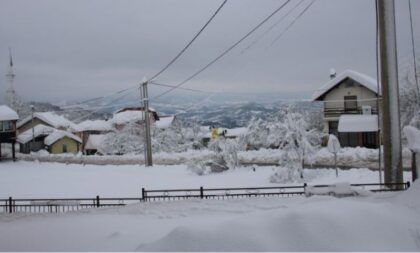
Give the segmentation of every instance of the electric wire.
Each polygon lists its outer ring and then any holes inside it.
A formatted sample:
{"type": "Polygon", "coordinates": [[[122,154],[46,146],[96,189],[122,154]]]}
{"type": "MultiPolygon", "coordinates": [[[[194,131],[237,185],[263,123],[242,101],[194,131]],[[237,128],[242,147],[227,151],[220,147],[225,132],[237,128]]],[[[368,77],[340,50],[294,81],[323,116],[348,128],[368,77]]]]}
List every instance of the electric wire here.
{"type": "Polygon", "coordinates": [[[292,8],[283,16],[275,23],[266,30],[262,35],[257,38],[245,48],[241,51],[241,54],[245,53],[247,51],[251,48],[257,43],[267,34],[279,24],[288,16],[300,5],[306,0],[300,0],[297,5],[296,5],[292,8]]]}
{"type": "Polygon", "coordinates": [[[222,3],[210,18],[205,24],[193,38],[174,58],[163,68],[149,79],[148,82],[156,78],[166,70],[183,54],[199,36],[204,30],[211,22],[220,11],[223,7],[226,4],[227,0],[224,0],[222,3]]]}
{"type": "Polygon", "coordinates": [[[212,65],[223,57],[243,41],[247,38],[259,28],[270,19],[278,12],[286,6],[291,0],[287,0],[268,16],[244,36],[223,52],[218,56],[192,75],[183,81],[166,91],[152,98],[155,99],[159,98],[165,95],[183,85],[201,73],[212,65]]]}
{"type": "Polygon", "coordinates": [[[310,7],[314,4],[316,0],[312,0],[312,2],[297,16],[296,17],[279,35],[273,40],[270,46],[273,46],[275,43],[277,41],[292,27],[297,20],[301,18],[310,7]]]}
{"type": "MultiPolygon", "coordinates": [[[[179,88],[179,89],[184,90],[196,92],[205,93],[213,93],[215,92],[201,90],[188,88],[180,87],[179,88]]],[[[150,84],[158,86],[167,87],[171,88],[175,87],[174,85],[170,85],[161,83],[158,83],[154,81],[150,81],[150,84]]]]}

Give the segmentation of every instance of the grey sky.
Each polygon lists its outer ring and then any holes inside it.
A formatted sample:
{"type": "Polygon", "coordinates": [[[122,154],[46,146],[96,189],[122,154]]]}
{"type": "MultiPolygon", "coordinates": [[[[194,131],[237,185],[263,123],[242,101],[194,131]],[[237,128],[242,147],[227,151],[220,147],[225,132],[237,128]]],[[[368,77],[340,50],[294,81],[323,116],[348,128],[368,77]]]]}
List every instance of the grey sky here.
{"type": "MultiPolygon", "coordinates": [[[[180,51],[223,1],[171,0],[70,0],[0,0],[0,70],[3,76],[0,80],[0,90],[3,95],[7,85],[4,75],[7,71],[8,55],[8,46],[12,47],[15,65],[15,85],[17,93],[26,100],[41,100],[52,101],[82,99],[106,94],[139,83],[143,76],[152,76],[180,51]]],[[[290,8],[299,2],[292,0],[291,4],[237,48],[220,61],[190,82],[185,87],[216,91],[239,92],[274,92],[315,90],[328,80],[329,69],[333,67],[339,72],[350,68],[375,77],[375,19],[374,0],[318,0],[278,42],[270,46],[273,40],[311,0],[307,0],[290,17],[276,27],[242,55],[242,50],[274,23],[290,8]]],[[[230,0],[189,50],[171,68],[158,78],[161,83],[176,84],[206,64],[241,37],[281,4],[285,0],[230,0]]],[[[407,58],[411,49],[408,18],[407,0],[398,0],[396,4],[399,51],[400,56],[407,58]]],[[[413,1],[415,24],[420,24],[420,3],[413,1]]],[[[157,93],[163,90],[152,87],[150,93],[157,93]]],[[[420,39],[416,26],[416,41],[420,39]]]]}

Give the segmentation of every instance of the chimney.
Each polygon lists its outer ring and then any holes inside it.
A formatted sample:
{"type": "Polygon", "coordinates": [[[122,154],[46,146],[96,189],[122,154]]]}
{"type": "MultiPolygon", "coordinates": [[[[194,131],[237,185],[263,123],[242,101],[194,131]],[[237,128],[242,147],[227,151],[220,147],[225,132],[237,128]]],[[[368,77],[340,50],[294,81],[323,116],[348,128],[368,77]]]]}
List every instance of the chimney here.
{"type": "Polygon", "coordinates": [[[330,79],[334,79],[336,76],[336,70],[333,68],[331,68],[330,71],[330,79]]]}

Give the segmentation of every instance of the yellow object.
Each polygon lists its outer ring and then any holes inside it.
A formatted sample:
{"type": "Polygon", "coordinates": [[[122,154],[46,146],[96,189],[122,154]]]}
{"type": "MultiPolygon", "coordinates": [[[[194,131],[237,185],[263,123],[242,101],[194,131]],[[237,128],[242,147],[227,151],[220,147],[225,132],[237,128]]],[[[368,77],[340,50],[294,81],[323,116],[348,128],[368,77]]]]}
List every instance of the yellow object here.
{"type": "Polygon", "coordinates": [[[218,133],[218,128],[212,128],[211,131],[211,135],[212,139],[214,139],[218,138],[219,134],[218,133]]]}
{"type": "Polygon", "coordinates": [[[71,138],[65,137],[50,145],[50,153],[54,154],[67,153],[77,153],[78,151],[78,147],[79,143],[71,138]]]}

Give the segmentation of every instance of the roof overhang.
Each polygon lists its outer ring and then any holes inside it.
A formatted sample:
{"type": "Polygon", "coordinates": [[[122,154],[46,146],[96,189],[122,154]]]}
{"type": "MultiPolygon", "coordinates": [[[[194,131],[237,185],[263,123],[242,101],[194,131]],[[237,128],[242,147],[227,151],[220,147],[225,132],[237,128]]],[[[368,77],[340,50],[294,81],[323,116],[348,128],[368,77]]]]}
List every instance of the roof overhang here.
{"type": "Polygon", "coordinates": [[[339,119],[338,128],[338,132],[377,132],[379,128],[378,127],[378,116],[376,115],[341,115],[339,119]]]}

